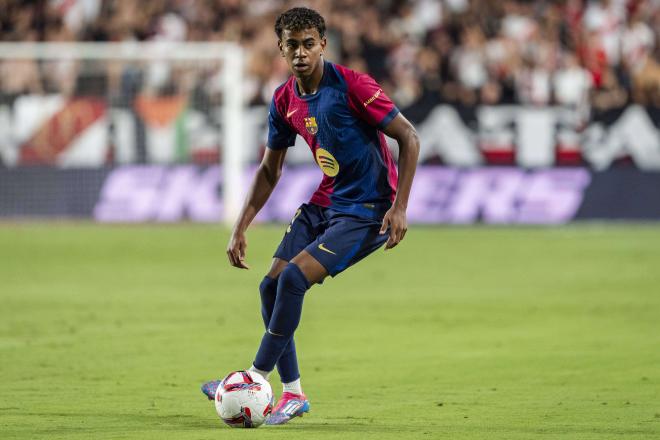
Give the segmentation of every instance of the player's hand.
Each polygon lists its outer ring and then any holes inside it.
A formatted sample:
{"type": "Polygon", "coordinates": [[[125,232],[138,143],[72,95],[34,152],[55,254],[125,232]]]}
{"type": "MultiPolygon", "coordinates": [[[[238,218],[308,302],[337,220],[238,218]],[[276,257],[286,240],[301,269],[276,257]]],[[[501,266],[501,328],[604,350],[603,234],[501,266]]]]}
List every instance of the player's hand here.
{"type": "Polygon", "coordinates": [[[245,255],[247,247],[247,240],[243,232],[234,231],[230,238],[227,249],[227,255],[231,265],[238,268],[245,269],[249,269],[249,266],[245,262],[245,255]]]}
{"type": "Polygon", "coordinates": [[[382,235],[386,233],[389,227],[389,236],[385,246],[385,251],[394,247],[404,238],[407,231],[407,222],[405,210],[394,206],[392,206],[386,213],[383,219],[382,225],[379,233],[382,235]]]}

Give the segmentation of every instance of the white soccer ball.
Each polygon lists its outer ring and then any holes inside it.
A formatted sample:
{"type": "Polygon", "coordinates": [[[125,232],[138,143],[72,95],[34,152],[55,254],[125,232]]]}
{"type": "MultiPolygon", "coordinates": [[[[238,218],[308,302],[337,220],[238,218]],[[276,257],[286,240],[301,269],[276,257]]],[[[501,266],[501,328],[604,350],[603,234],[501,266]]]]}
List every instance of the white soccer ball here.
{"type": "Polygon", "coordinates": [[[273,409],[273,395],[271,387],[267,380],[257,373],[250,371],[236,371],[227,375],[222,381],[216,390],[215,403],[216,410],[220,418],[228,425],[235,428],[256,428],[263,424],[273,409]]]}

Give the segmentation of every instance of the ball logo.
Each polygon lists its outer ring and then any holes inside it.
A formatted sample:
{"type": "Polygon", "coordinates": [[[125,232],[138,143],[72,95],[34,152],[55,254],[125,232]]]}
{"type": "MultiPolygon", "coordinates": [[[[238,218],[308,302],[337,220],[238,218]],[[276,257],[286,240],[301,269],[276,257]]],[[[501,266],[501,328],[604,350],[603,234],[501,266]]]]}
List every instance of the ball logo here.
{"type": "Polygon", "coordinates": [[[334,177],[338,174],[339,170],[339,165],[337,161],[331,153],[326,150],[322,148],[318,148],[315,153],[315,157],[318,164],[324,174],[330,177],[334,177]]]}

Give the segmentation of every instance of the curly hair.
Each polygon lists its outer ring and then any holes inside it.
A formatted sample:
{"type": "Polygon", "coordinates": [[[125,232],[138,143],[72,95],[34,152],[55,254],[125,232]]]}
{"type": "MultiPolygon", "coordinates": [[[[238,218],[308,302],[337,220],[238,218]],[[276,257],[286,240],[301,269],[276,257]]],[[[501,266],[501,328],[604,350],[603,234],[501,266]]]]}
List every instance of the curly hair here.
{"type": "Polygon", "coordinates": [[[285,29],[296,32],[307,29],[316,28],[321,38],[323,38],[325,33],[326,27],[323,17],[317,11],[303,7],[298,7],[287,10],[278,16],[275,23],[275,32],[280,40],[285,29]]]}

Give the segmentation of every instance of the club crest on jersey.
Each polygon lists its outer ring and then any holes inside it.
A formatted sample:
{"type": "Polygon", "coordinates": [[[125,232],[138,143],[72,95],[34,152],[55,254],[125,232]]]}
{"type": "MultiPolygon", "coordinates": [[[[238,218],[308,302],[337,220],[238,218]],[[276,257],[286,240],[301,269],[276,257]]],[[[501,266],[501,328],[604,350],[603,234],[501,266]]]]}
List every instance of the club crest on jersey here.
{"type": "Polygon", "coordinates": [[[311,116],[310,117],[306,117],[304,118],[305,126],[307,130],[311,135],[315,135],[318,131],[318,126],[315,117],[311,116]]]}
{"type": "Polygon", "coordinates": [[[339,170],[339,165],[337,161],[332,154],[328,151],[322,148],[317,148],[315,155],[316,160],[319,166],[325,175],[330,177],[334,177],[338,174],[339,170]]]}

